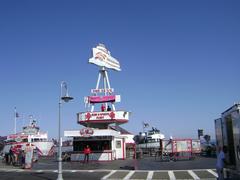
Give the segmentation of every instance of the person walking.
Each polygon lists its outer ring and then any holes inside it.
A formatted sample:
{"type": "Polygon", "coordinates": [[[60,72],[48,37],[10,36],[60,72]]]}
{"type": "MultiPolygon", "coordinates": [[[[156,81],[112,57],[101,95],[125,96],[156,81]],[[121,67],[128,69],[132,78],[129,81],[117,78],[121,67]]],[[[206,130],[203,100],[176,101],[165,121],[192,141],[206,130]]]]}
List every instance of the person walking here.
{"type": "Polygon", "coordinates": [[[91,152],[91,150],[89,146],[87,145],[84,149],[84,163],[85,163],[87,159],[87,164],[89,160],[89,155],[91,152]]]}
{"type": "Polygon", "coordinates": [[[225,179],[224,178],[224,174],[223,171],[224,167],[227,163],[226,161],[225,154],[226,154],[228,150],[227,151],[227,146],[223,146],[223,148],[220,148],[220,151],[217,157],[216,170],[217,170],[218,178],[216,179],[221,180],[225,179]]]}

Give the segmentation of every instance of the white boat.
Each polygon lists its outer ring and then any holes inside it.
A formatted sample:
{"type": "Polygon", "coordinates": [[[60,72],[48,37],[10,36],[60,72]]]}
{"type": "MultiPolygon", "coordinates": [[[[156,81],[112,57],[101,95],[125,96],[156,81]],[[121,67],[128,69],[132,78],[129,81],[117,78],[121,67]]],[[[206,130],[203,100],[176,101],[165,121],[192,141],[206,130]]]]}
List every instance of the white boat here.
{"type": "Polygon", "coordinates": [[[164,134],[160,133],[160,130],[156,129],[157,128],[152,128],[152,130],[149,130],[147,133],[147,142],[160,142],[160,140],[165,138],[164,134]]]}
{"type": "Polygon", "coordinates": [[[48,140],[48,134],[45,132],[41,132],[39,127],[36,125],[36,121],[33,120],[28,126],[23,127],[23,128],[22,132],[17,133],[8,135],[6,140],[5,141],[5,145],[3,149],[3,153],[8,153],[11,147],[11,146],[16,147],[23,149],[25,148],[26,144],[31,143],[32,146],[37,150],[39,155],[42,156],[49,156],[53,155],[54,151],[54,144],[53,142],[48,140]]]}

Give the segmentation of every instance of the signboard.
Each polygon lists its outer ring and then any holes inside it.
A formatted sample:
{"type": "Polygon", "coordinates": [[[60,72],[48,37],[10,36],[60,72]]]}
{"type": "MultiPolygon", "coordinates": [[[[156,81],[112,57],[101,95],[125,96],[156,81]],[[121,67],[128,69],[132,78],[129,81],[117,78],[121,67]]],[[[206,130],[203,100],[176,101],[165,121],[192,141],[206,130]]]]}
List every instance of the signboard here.
{"type": "Polygon", "coordinates": [[[83,121],[100,120],[111,120],[115,119],[124,120],[128,120],[129,118],[129,112],[125,111],[105,111],[103,112],[87,112],[79,113],[77,114],[78,118],[78,121],[83,121]]]}
{"type": "Polygon", "coordinates": [[[84,137],[89,137],[93,135],[94,134],[94,130],[91,128],[84,128],[80,130],[80,135],[84,137]]]}
{"type": "Polygon", "coordinates": [[[117,71],[121,71],[119,62],[118,61],[118,60],[111,56],[109,51],[107,50],[103,44],[99,44],[97,47],[92,49],[93,53],[93,57],[89,59],[89,63],[91,63],[101,67],[104,67],[112,69],[117,71]]]}
{"type": "Polygon", "coordinates": [[[90,103],[96,103],[111,102],[115,102],[115,96],[111,95],[112,96],[89,96],[88,98],[90,103]]]}
{"type": "Polygon", "coordinates": [[[121,100],[121,96],[119,95],[111,95],[109,96],[92,96],[84,97],[84,102],[87,103],[98,103],[113,102],[111,103],[116,102],[120,102],[121,100]]]}
{"type": "MultiPolygon", "coordinates": [[[[92,135],[91,136],[91,137],[95,137],[96,139],[106,139],[110,140],[109,138],[110,136],[114,136],[116,137],[120,135],[119,132],[116,131],[111,129],[91,129],[94,131],[92,135]],[[97,136],[98,138],[96,138],[97,136]]],[[[82,137],[82,136],[79,130],[72,130],[70,131],[64,131],[64,136],[67,137],[82,137]]],[[[82,128],[85,129],[87,128],[82,128]]]]}
{"type": "Polygon", "coordinates": [[[110,94],[114,92],[114,89],[113,88],[110,88],[106,89],[91,89],[91,93],[95,94],[98,93],[110,93],[110,94]]]}
{"type": "Polygon", "coordinates": [[[7,140],[10,140],[15,139],[13,140],[18,139],[24,139],[28,138],[28,135],[24,135],[12,134],[13,135],[9,135],[7,138],[7,140]]]}

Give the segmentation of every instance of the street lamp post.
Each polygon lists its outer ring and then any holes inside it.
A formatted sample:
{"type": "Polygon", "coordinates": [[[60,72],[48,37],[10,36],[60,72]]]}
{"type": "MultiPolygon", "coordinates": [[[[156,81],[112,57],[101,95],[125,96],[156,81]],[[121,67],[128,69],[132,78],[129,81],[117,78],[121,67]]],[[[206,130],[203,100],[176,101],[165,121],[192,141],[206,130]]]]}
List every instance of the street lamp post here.
{"type": "Polygon", "coordinates": [[[61,90],[59,100],[59,114],[58,131],[58,176],[57,180],[63,180],[62,173],[62,146],[61,129],[61,106],[63,102],[68,102],[74,98],[68,95],[68,91],[66,82],[62,81],[60,87],[61,90]],[[64,94],[63,96],[63,88],[65,89],[64,94]]]}

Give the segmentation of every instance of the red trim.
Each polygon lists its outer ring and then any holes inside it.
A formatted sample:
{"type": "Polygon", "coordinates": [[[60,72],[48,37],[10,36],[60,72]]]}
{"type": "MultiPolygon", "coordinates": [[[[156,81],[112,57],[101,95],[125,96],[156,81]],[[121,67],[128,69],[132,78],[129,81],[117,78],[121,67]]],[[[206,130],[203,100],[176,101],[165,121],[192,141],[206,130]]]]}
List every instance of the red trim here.
{"type": "Polygon", "coordinates": [[[115,96],[111,95],[112,96],[88,96],[88,101],[91,103],[100,103],[111,102],[115,102],[115,96]]]}
{"type": "Polygon", "coordinates": [[[55,149],[54,144],[49,151],[47,156],[53,156],[54,155],[54,151],[55,149]]]}
{"type": "Polygon", "coordinates": [[[43,155],[42,151],[37,147],[36,148],[38,152],[38,155],[41,156],[43,155]]]}
{"type": "Polygon", "coordinates": [[[98,122],[126,122],[129,120],[123,119],[107,119],[103,120],[83,120],[78,122],[89,122],[87,123],[95,122],[93,123],[98,122]]]}
{"type": "Polygon", "coordinates": [[[105,120],[82,120],[77,122],[80,123],[107,123],[120,122],[124,122],[122,123],[127,122],[129,121],[125,119],[107,119],[105,120]]]}
{"type": "Polygon", "coordinates": [[[10,145],[23,144],[27,144],[29,142],[7,142],[6,145],[10,145]]]}
{"type": "Polygon", "coordinates": [[[136,143],[127,143],[125,144],[127,148],[127,145],[132,145],[132,146],[134,150],[134,155],[133,156],[135,160],[136,158],[136,143]]]}

